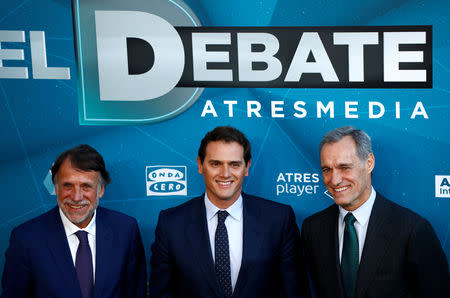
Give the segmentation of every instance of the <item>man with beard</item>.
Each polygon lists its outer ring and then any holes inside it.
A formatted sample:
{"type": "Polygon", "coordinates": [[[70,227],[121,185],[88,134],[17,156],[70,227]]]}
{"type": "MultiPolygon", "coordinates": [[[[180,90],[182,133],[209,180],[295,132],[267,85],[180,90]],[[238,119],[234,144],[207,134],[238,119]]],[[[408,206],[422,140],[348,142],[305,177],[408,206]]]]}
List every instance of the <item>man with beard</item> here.
{"type": "Polygon", "coordinates": [[[58,205],[47,212],[16,227],[11,234],[9,247],[7,251],[2,283],[3,291],[1,297],[70,297],[77,298],[106,297],[146,297],[146,263],[144,249],[136,219],[118,212],[98,207],[98,201],[103,195],[110,178],[101,155],[89,145],[80,145],[62,153],[56,160],[51,169],[58,205]]]}

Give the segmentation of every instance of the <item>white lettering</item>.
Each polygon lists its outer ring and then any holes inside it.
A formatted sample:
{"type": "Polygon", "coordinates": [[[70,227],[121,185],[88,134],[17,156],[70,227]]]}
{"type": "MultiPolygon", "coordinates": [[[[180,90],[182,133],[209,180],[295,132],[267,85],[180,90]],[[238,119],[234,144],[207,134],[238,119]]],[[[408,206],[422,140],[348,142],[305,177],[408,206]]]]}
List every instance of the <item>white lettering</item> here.
{"type": "Polygon", "coordinates": [[[387,82],[426,82],[426,78],[427,74],[425,69],[408,69],[400,70],[399,64],[402,62],[423,62],[423,51],[399,51],[399,44],[426,44],[426,32],[384,32],[384,80],[387,82]]]}
{"type": "Polygon", "coordinates": [[[237,37],[239,76],[239,81],[269,81],[277,79],[280,75],[282,71],[282,66],[280,61],[273,56],[279,51],[279,42],[277,38],[271,34],[267,33],[238,33],[237,37]],[[252,66],[253,62],[264,62],[267,66],[266,70],[253,70],[252,66]],[[264,51],[258,52],[252,52],[251,49],[254,44],[264,45],[264,51]]]}
{"type": "Polygon", "coordinates": [[[339,45],[348,45],[349,71],[349,82],[364,82],[364,45],[378,45],[378,33],[374,32],[340,32],[338,33],[334,33],[334,44],[339,45]]]}
{"type": "Polygon", "coordinates": [[[232,69],[208,69],[207,64],[209,62],[229,62],[229,52],[213,51],[207,51],[205,46],[209,44],[216,45],[227,45],[231,43],[230,33],[192,33],[193,68],[195,81],[232,81],[232,69]]]}
{"type": "Polygon", "coordinates": [[[286,76],[285,81],[290,82],[299,82],[303,73],[320,73],[324,82],[338,82],[339,80],[326,51],[317,32],[307,32],[302,35],[299,43],[286,76]],[[306,62],[310,53],[314,56],[315,62],[306,62]]]}

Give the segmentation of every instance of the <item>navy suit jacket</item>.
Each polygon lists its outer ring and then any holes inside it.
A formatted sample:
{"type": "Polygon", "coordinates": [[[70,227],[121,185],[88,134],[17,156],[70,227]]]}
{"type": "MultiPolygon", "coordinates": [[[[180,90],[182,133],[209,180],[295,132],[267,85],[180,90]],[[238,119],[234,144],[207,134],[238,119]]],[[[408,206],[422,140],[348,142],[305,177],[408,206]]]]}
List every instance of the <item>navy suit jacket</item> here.
{"type": "MultiPolygon", "coordinates": [[[[242,297],[309,297],[309,289],[301,254],[299,230],[295,222],[295,216],[290,206],[243,194],[243,250],[242,261],[238,277],[233,294],[233,298],[242,297]]],[[[211,251],[203,196],[193,199],[179,206],[161,212],[159,218],[155,233],[155,241],[152,247],[150,289],[150,297],[187,297],[204,298],[224,297],[217,280],[211,251]]]]}
{"type": "MultiPolygon", "coordinates": [[[[58,208],[57,206],[49,211],[15,228],[11,234],[10,245],[6,253],[6,258],[2,281],[3,291],[1,298],[41,297],[81,298],[81,292],[65,232],[58,208]]],[[[138,226],[135,219],[124,214],[103,208],[99,206],[96,211],[96,266],[94,292],[93,297],[146,297],[146,265],[145,254],[138,226]]]]}
{"type": "MultiPolygon", "coordinates": [[[[408,297],[423,298],[450,298],[450,281],[448,263],[438,238],[429,222],[415,213],[388,200],[377,194],[370,217],[358,273],[355,298],[404,298],[408,297]]],[[[328,208],[304,220],[302,228],[302,240],[308,267],[318,298],[345,298],[341,280],[338,237],[338,222],[339,210],[337,205],[333,205],[328,208]]]]}

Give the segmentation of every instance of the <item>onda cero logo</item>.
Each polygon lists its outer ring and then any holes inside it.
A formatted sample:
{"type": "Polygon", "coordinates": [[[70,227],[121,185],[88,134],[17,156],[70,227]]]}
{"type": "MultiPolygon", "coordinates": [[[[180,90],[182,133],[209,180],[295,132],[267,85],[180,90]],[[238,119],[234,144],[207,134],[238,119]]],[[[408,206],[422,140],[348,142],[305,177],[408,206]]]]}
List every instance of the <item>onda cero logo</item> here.
{"type": "Polygon", "coordinates": [[[187,196],[187,190],[186,166],[146,166],[146,180],[147,196],[171,196],[176,195],[187,196]]]}

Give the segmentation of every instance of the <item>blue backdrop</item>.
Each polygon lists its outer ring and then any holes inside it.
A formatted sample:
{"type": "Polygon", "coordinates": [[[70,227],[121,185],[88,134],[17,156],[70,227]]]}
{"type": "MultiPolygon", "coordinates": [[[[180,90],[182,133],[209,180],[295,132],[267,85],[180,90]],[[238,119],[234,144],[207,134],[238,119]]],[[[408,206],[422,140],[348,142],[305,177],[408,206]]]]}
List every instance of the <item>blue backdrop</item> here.
{"type": "Polygon", "coordinates": [[[0,6],[0,30],[25,31],[25,42],[0,43],[2,49],[23,49],[25,61],[3,61],[3,66],[28,67],[30,79],[0,79],[0,174],[2,207],[0,211],[0,268],[3,264],[11,228],[55,206],[56,201],[49,176],[49,168],[60,152],[81,143],[89,143],[104,156],[113,181],[101,201],[101,205],[124,212],[138,219],[148,258],[158,215],[161,210],[181,203],[204,192],[203,178],[197,172],[196,158],[198,146],[205,133],[219,125],[232,125],[242,130],[251,141],[253,158],[249,176],[244,183],[245,192],[293,205],[299,226],[306,216],[323,209],[333,202],[323,185],[317,146],[322,136],[328,131],[339,126],[353,125],[366,131],[372,138],[376,160],[373,181],[374,188],[388,198],[419,213],[431,222],[449,259],[450,197],[436,197],[436,175],[450,175],[449,153],[450,79],[450,42],[448,30],[450,26],[450,5],[446,0],[402,1],[396,0],[356,1],[238,0],[185,0],[203,26],[350,26],[433,25],[433,89],[294,89],[206,88],[194,104],[175,118],[154,124],[119,126],[88,126],[79,124],[77,78],[71,4],[69,0],[6,0],[0,6]],[[187,196],[146,196],[146,166],[186,166],[187,196]],[[70,80],[51,80],[33,79],[29,31],[44,31],[48,66],[70,68],[70,80]],[[328,114],[319,118],[316,113],[317,102],[327,103],[334,102],[335,114],[333,118],[328,114]],[[386,111],[381,118],[369,118],[369,101],[381,102],[386,111]],[[284,101],[284,118],[271,117],[271,101],[284,101]],[[261,117],[247,115],[247,101],[258,101],[261,105],[261,117]],[[295,118],[294,101],[305,101],[306,118],[295,118]],[[357,102],[356,118],[349,118],[345,113],[345,102],[357,102]],[[211,114],[201,115],[208,100],[212,102],[218,117],[211,114]],[[234,115],[230,118],[225,100],[235,100],[234,115]],[[411,118],[418,101],[423,105],[422,114],[411,118]],[[302,174],[302,181],[294,180],[295,174],[302,174]],[[304,189],[300,196],[298,189],[304,189]]]}

